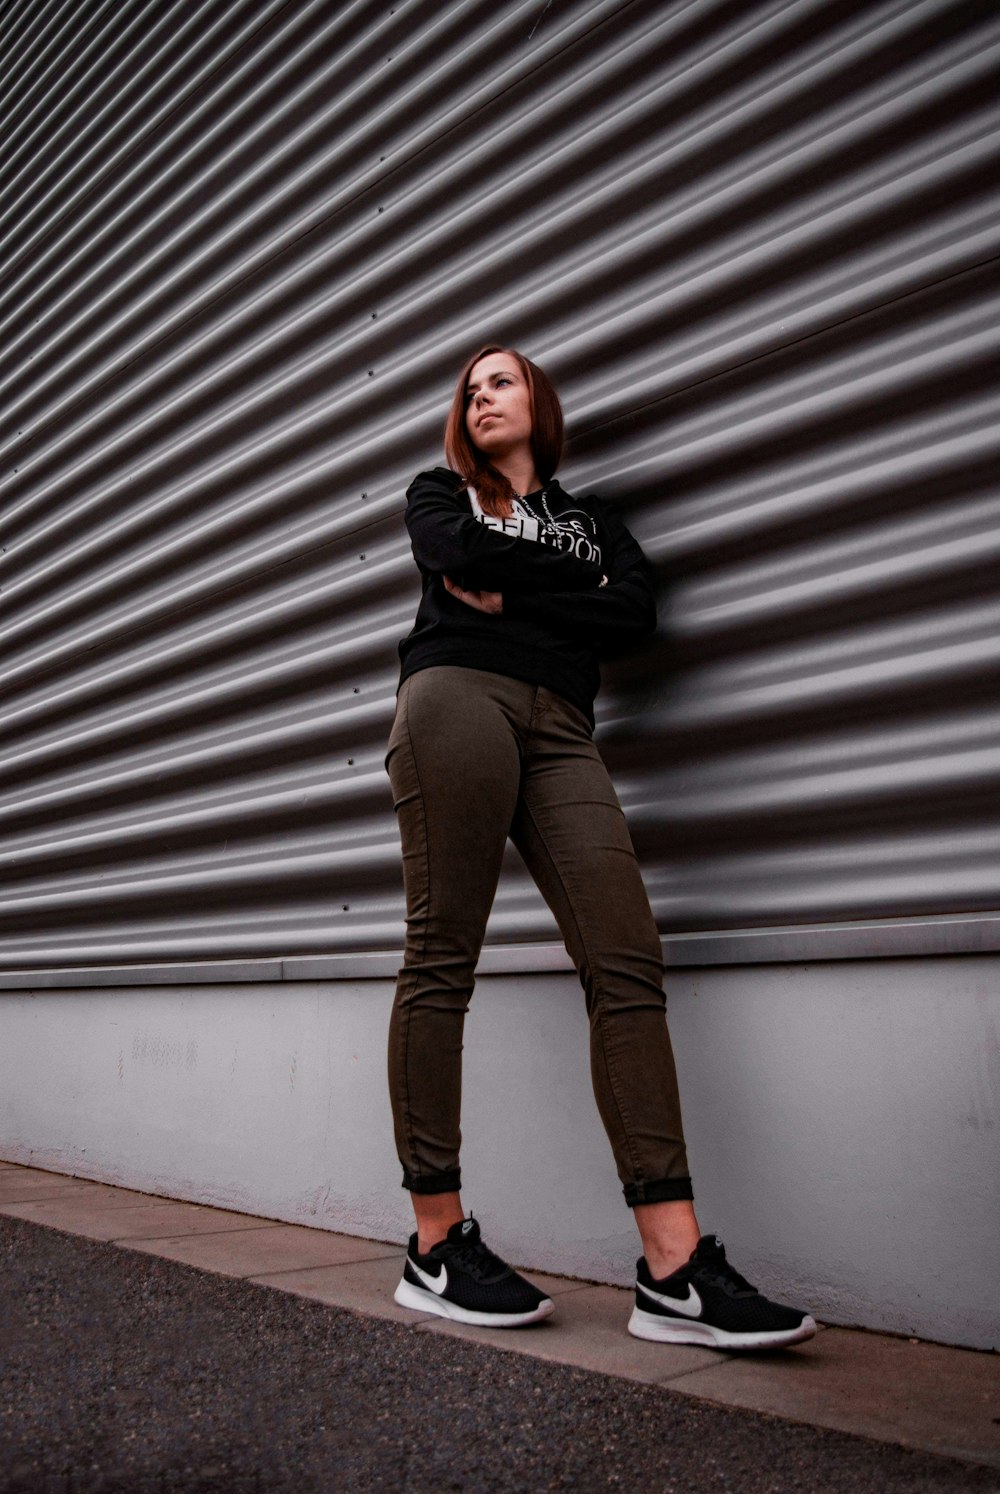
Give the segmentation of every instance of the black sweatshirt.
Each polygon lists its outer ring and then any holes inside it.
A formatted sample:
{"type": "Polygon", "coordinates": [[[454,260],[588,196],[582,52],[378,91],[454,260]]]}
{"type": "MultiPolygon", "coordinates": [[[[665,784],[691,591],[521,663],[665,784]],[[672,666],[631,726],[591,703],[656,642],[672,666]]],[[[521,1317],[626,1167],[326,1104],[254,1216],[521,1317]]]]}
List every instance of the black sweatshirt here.
{"type": "Polygon", "coordinates": [[[655,629],[656,611],[652,580],[642,551],[615,511],[592,495],[574,499],[554,479],[542,490],[517,501],[515,517],[505,520],[485,516],[460,478],[447,468],[419,473],[407,491],[406,523],[424,587],[413,631],[400,643],[401,681],[422,668],[452,664],[498,673],[547,687],[579,708],[593,724],[593,702],[600,683],[598,656],[620,650],[655,629]],[[502,592],[503,613],[488,616],[454,597],[444,587],[444,575],[465,589],[502,592]]]}

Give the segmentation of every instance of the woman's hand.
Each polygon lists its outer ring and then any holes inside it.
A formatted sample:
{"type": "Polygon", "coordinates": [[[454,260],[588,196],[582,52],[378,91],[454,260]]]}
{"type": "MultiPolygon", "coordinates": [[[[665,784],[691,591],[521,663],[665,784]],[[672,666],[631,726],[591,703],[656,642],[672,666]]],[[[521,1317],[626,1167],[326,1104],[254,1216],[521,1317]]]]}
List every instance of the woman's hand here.
{"type": "Polygon", "coordinates": [[[446,590],[457,599],[476,610],[493,615],[503,613],[503,596],[501,592],[492,591],[468,590],[461,588],[446,575],[443,579],[446,590]]]}

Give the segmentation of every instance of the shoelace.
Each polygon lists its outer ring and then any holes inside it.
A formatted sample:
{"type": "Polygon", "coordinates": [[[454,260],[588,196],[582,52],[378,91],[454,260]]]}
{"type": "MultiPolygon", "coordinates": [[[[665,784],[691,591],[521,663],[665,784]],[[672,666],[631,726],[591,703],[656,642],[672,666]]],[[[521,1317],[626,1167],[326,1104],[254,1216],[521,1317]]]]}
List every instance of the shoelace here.
{"type": "Polygon", "coordinates": [[[695,1267],[692,1273],[695,1280],[700,1280],[706,1284],[718,1287],[731,1296],[742,1296],[759,1295],[758,1290],[754,1287],[726,1261],[716,1266],[702,1263],[695,1267]]]}
{"type": "Polygon", "coordinates": [[[457,1266],[475,1279],[480,1281],[506,1273],[510,1270],[506,1262],[492,1252],[486,1245],[480,1241],[456,1246],[448,1252],[446,1259],[455,1262],[457,1266]]]}

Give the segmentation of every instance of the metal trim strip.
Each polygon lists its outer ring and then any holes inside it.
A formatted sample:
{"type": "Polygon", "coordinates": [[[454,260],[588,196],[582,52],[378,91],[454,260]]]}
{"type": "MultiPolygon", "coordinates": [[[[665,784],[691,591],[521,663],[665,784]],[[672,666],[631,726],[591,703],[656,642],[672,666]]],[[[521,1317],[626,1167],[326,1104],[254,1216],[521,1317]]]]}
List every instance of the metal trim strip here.
{"type": "MultiPolygon", "coordinates": [[[[857,922],[798,927],[725,930],[667,936],[661,941],[668,968],[985,954],[1000,951],[1000,912],[986,915],[857,922]]],[[[43,969],[0,972],[0,990],[38,989],[350,980],[395,978],[401,954],[388,950],[328,956],[43,969]]],[[[515,975],[573,970],[563,946],[553,942],[485,947],[478,968],[479,975],[515,975]]]]}

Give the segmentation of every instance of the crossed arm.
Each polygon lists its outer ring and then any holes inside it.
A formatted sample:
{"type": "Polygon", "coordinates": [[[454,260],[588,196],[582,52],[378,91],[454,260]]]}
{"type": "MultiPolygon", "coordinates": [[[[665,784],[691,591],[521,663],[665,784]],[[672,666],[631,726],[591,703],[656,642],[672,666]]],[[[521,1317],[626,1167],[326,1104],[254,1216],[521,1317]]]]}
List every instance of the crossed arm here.
{"type": "Polygon", "coordinates": [[[408,493],[407,524],[416,560],[428,571],[439,574],[448,593],[463,604],[490,616],[504,614],[535,622],[556,633],[610,648],[625,644],[652,632],[656,623],[655,597],[649,568],[641,550],[613,508],[600,508],[608,551],[600,565],[531,540],[504,534],[480,523],[466,508],[464,494],[449,489],[453,476],[444,472],[418,476],[408,493]]]}

